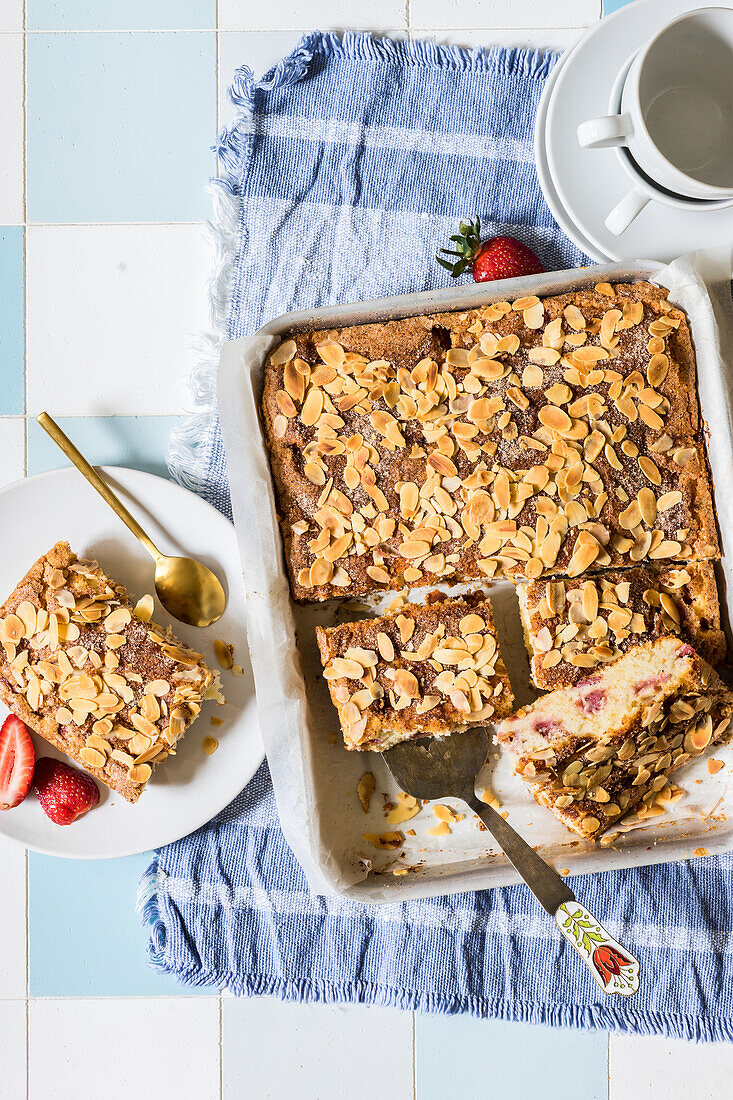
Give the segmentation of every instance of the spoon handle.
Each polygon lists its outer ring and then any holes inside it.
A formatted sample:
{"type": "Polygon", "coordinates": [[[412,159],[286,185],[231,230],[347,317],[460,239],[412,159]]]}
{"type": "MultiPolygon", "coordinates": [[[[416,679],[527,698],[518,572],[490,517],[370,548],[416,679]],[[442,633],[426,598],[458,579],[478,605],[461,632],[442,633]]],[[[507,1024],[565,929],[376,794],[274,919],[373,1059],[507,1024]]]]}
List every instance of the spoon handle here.
{"type": "Polygon", "coordinates": [[[632,995],[639,987],[639,961],[609,935],[609,934],[584,906],[577,902],[572,891],[567,884],[492,807],[482,803],[475,797],[466,800],[471,808],[481,819],[527,885],[543,906],[554,918],[562,935],[577,952],[600,987],[608,994],[632,995]]]}
{"type": "Polygon", "coordinates": [[[160,553],[155,545],[137,521],[93,467],[84,457],[49,414],[44,411],[38,415],[37,421],[78,470],[134,535],[156,561],[160,557],[160,553]]]}
{"type": "Polygon", "coordinates": [[[475,796],[469,802],[470,807],[480,818],[537,899],[550,915],[554,917],[561,904],[575,900],[573,893],[561,876],[534,851],[534,850],[495,809],[479,801],[475,796]]]}

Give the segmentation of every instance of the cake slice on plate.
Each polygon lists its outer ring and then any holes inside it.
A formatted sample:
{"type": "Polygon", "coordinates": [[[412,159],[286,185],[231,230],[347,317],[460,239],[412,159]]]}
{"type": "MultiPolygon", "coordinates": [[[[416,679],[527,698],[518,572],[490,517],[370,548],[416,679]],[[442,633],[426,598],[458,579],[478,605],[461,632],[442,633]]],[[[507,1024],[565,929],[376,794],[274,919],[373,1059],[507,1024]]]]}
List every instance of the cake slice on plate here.
{"type": "Polygon", "coordinates": [[[107,577],[96,562],[79,560],[66,542],[59,542],[33,565],[0,609],[0,698],[25,724],[131,803],[136,802],[155,767],[175,750],[176,743],[200,711],[204,698],[219,698],[218,675],[206,666],[201,654],[186,648],[170,631],[149,620],[153,601],[134,609],[123,586],[107,577]]]}
{"type": "Polygon", "coordinates": [[[636,646],[580,683],[551,692],[497,725],[497,738],[514,759],[516,774],[526,783],[537,802],[548,807],[563,824],[584,837],[594,839],[636,807],[663,797],[670,774],[725,737],[733,710],[733,693],[689,644],[671,635],[636,646]]]}
{"type": "Polygon", "coordinates": [[[366,619],[330,628],[315,628],[331,697],[339,716],[347,749],[383,751],[397,743],[424,735],[443,736],[511,714],[513,696],[507,672],[499,652],[490,603],[480,591],[457,599],[433,598],[423,605],[408,604],[380,618],[366,619]]]}

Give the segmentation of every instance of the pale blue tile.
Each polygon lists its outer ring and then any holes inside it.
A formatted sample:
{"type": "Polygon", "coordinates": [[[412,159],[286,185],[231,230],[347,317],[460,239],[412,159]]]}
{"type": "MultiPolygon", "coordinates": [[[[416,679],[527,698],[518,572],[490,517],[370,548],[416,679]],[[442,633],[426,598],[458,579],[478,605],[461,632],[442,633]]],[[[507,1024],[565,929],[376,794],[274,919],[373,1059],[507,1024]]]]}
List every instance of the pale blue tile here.
{"type": "Polygon", "coordinates": [[[603,15],[608,15],[629,3],[633,0],[603,0],[602,9],[603,7],[603,15]]]}
{"type": "Polygon", "coordinates": [[[94,996],[152,996],[164,994],[210,994],[216,991],[208,987],[183,987],[170,976],[159,974],[148,966],[146,953],[147,933],[135,911],[138,880],[151,860],[149,854],[121,859],[94,861],[64,860],[29,852],[29,995],[38,997],[57,996],[75,997],[94,996]]]}
{"type": "Polygon", "coordinates": [[[123,3],[112,3],[108,0],[26,0],[26,13],[27,29],[32,31],[123,30],[137,30],[216,29],[216,0],[127,0],[123,3]]]}
{"type": "Polygon", "coordinates": [[[0,414],[21,414],[25,412],[24,343],[24,231],[22,227],[0,227],[0,414]]]}
{"type": "Polygon", "coordinates": [[[77,34],[31,34],[27,42],[27,158],[28,220],[39,222],[74,222],[199,221],[209,216],[211,203],[204,189],[215,168],[211,148],[216,132],[216,49],[214,32],[172,33],[89,33],[77,34]]]}
{"type": "MultiPolygon", "coordinates": [[[[98,417],[58,418],[58,423],[93,465],[116,465],[143,470],[162,476],[168,476],[166,458],[172,429],[182,422],[179,416],[161,416],[139,417],[110,416],[98,417]]],[[[35,421],[31,419],[28,423],[28,475],[71,465],[67,459],[35,421]]],[[[48,410],[53,416],[53,409],[48,410]]]]}
{"type": "Polygon", "coordinates": [[[467,1016],[418,1015],[416,1022],[416,1054],[417,1100],[444,1100],[448,1097],[493,1095],[510,1100],[598,1100],[606,1100],[608,1092],[608,1036],[606,1032],[553,1028],[496,1020],[482,1020],[467,1016]]]}

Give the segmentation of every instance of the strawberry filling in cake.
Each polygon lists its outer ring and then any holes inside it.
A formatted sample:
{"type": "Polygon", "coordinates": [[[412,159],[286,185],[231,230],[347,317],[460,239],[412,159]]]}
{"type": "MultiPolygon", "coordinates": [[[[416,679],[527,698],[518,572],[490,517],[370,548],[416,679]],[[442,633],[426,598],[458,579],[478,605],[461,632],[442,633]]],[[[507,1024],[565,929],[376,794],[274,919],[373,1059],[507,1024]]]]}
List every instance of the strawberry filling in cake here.
{"type": "Polygon", "coordinates": [[[551,692],[497,725],[498,740],[514,758],[515,773],[526,783],[538,803],[546,806],[570,829],[593,840],[632,809],[665,797],[669,775],[725,737],[733,710],[733,693],[691,646],[670,635],[635,647],[588,681],[551,692]]]}

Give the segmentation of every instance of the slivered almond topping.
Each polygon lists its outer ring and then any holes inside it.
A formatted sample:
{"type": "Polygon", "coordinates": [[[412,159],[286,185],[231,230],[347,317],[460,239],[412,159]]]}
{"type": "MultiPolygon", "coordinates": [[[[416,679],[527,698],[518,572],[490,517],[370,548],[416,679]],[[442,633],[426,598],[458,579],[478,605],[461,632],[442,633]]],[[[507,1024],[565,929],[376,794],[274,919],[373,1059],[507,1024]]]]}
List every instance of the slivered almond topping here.
{"type": "Polygon", "coordinates": [[[270,356],[270,361],[273,366],[279,366],[293,359],[296,353],[296,344],[294,340],[290,339],[280,344],[270,356]]]}
{"type": "MultiPolygon", "coordinates": [[[[214,640],[214,651],[217,662],[223,670],[230,670],[233,664],[234,648],[230,643],[227,643],[220,639],[214,640]]],[[[165,692],[160,694],[166,694],[165,692]]]]}
{"type": "Polygon", "coordinates": [[[130,610],[125,607],[119,607],[106,616],[104,623],[104,628],[107,634],[113,634],[118,632],[130,622],[132,617],[130,610]]]}
{"type": "MultiPolygon", "coordinates": [[[[530,348],[528,352],[528,357],[531,362],[543,366],[551,366],[558,362],[560,358],[560,351],[550,347],[541,346],[530,348]]],[[[523,379],[525,385],[537,385],[541,384],[542,375],[540,375],[538,380],[529,381],[523,379]]]]}
{"type": "Polygon", "coordinates": [[[539,410],[538,418],[543,425],[555,431],[562,432],[567,432],[572,426],[572,421],[565,411],[554,405],[545,405],[539,410]]]}
{"type": "Polygon", "coordinates": [[[577,331],[585,330],[586,326],[586,322],[585,318],[577,306],[573,304],[569,304],[564,309],[563,314],[570,327],[577,331]]]}

